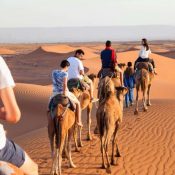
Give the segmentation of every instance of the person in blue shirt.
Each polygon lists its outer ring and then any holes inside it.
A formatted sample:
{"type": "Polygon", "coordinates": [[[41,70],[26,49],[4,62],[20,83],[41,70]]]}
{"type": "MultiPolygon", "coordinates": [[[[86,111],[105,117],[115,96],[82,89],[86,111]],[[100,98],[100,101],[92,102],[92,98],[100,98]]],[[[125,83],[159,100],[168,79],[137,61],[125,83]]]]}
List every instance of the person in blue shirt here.
{"type": "Polygon", "coordinates": [[[132,107],[133,103],[135,83],[134,72],[134,68],[132,66],[132,62],[128,62],[127,65],[127,67],[124,73],[124,86],[128,88],[128,92],[125,96],[125,99],[126,107],[129,107],[130,104],[132,107]]]}
{"type": "MultiPolygon", "coordinates": [[[[52,73],[52,75],[53,91],[51,99],[55,96],[59,94],[65,95],[66,96],[72,101],[76,104],[76,110],[77,124],[78,126],[83,127],[81,116],[81,106],[79,100],[77,98],[73,93],[69,91],[67,84],[68,76],[68,69],[70,65],[70,64],[67,60],[63,60],[60,65],[61,69],[62,70],[53,70],[52,73]]],[[[51,103],[51,100],[50,101],[51,103]]]]}

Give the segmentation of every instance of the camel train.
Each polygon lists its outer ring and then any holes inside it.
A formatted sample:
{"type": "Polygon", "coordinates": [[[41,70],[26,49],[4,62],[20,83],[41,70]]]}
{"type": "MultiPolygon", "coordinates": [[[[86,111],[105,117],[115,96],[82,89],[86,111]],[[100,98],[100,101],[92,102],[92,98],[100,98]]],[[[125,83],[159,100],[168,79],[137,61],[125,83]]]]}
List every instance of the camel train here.
{"type": "MultiPolygon", "coordinates": [[[[110,48],[112,42],[107,41],[105,50],[101,52],[102,68],[97,77],[99,78],[98,91],[98,107],[96,113],[96,118],[97,124],[94,133],[98,133],[100,138],[101,145],[102,163],[102,168],[106,169],[106,172],[110,174],[111,172],[111,165],[116,165],[115,157],[120,157],[120,154],[117,143],[117,133],[123,118],[123,104],[124,98],[129,89],[123,86],[123,72],[122,67],[116,64],[116,59],[114,55],[114,50],[110,48]],[[111,161],[109,158],[109,145],[112,138],[112,148],[111,161]],[[108,63],[111,67],[111,63],[108,59],[112,59],[112,64],[113,68],[109,67],[110,68],[106,67],[108,63]],[[113,57],[106,58],[108,54],[113,55],[113,57]]],[[[52,175],[57,174],[61,175],[61,166],[63,153],[66,158],[68,159],[70,167],[76,167],[72,160],[71,153],[71,140],[74,136],[75,147],[75,151],[79,151],[81,146],[83,146],[81,137],[82,133],[82,129],[81,125],[77,125],[77,120],[80,120],[76,117],[75,110],[75,106],[68,97],[63,97],[60,94],[54,97],[55,99],[55,108],[54,108],[48,112],[48,134],[49,136],[53,161],[51,170],[50,174],[52,175]],[[54,116],[53,118],[50,116],[54,116]]],[[[143,96],[143,111],[147,111],[147,106],[151,106],[150,99],[150,92],[151,84],[155,74],[153,65],[148,58],[150,51],[148,44],[146,39],[142,39],[142,47],[139,54],[139,58],[135,62],[136,101],[136,105],[134,113],[136,116],[139,113],[138,108],[139,90],[141,89],[143,96]]],[[[67,81],[65,87],[68,83],[69,90],[79,101],[81,106],[81,110],[87,109],[87,119],[88,127],[87,140],[92,140],[91,131],[91,122],[92,100],[92,95],[89,91],[83,84],[79,78],[78,81],[67,81]]],[[[81,60],[84,53],[81,49],[80,54],[76,55],[81,60]]],[[[89,75],[89,77],[93,83],[96,77],[95,75],[89,75]]]]}

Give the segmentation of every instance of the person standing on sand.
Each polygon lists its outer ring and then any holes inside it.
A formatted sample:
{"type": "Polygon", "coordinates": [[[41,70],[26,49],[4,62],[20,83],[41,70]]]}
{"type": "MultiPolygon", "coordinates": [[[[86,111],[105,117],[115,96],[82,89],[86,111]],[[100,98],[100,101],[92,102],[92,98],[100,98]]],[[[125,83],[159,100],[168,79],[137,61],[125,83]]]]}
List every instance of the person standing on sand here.
{"type": "MultiPolygon", "coordinates": [[[[3,104],[4,105],[0,107],[0,120],[4,120],[10,123],[16,123],[20,120],[21,114],[18,106],[16,100],[14,93],[13,88],[15,84],[10,71],[3,58],[0,55],[0,98],[3,104]]],[[[25,174],[26,175],[38,175],[38,165],[35,163],[33,161],[23,149],[12,141],[7,138],[2,124],[0,122],[0,161],[8,162],[16,166],[22,170],[25,174]]],[[[2,172],[6,170],[0,169],[1,173],[2,172]]]]}
{"type": "Polygon", "coordinates": [[[125,103],[127,108],[128,108],[130,104],[132,107],[133,103],[134,93],[135,81],[134,74],[134,70],[132,66],[132,62],[128,62],[127,65],[127,67],[125,71],[124,72],[124,86],[128,88],[128,91],[126,95],[125,96],[125,103]]]}
{"type": "Polygon", "coordinates": [[[117,58],[115,50],[110,46],[112,45],[111,41],[107,40],[105,45],[106,47],[101,53],[100,58],[101,56],[102,69],[101,67],[102,73],[104,69],[108,70],[107,69],[111,72],[116,72],[114,71],[120,72],[120,76],[121,86],[123,86],[123,75],[122,70],[118,67],[117,62],[117,58]]]}

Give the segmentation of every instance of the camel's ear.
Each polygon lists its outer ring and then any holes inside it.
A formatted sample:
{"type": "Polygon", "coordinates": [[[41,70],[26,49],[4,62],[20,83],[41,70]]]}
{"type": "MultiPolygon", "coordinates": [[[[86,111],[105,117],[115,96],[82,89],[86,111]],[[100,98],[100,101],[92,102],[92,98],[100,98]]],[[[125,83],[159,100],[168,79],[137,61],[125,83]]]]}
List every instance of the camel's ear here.
{"type": "Polygon", "coordinates": [[[97,75],[93,74],[88,75],[88,77],[92,80],[93,82],[96,77],[97,79],[97,75]]]}

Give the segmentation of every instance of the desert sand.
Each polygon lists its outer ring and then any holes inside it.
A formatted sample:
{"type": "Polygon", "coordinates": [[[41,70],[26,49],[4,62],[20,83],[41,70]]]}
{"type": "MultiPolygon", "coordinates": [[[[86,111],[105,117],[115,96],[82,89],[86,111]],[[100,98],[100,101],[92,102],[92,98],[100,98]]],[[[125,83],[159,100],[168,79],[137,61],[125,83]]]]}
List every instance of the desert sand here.
{"type": "MultiPolygon", "coordinates": [[[[174,164],[175,160],[175,133],[174,135],[175,127],[175,80],[174,82],[175,73],[174,69],[175,65],[173,48],[173,43],[167,43],[162,44],[160,43],[153,44],[153,54],[150,56],[155,60],[158,74],[153,81],[151,92],[152,105],[146,113],[140,111],[139,116],[134,116],[134,106],[128,109],[124,108],[124,119],[118,134],[118,141],[119,147],[122,157],[118,159],[117,166],[113,166],[112,171],[113,175],[175,175],[175,168],[174,164]],[[164,51],[170,53],[169,57],[164,56],[164,51]],[[157,54],[157,50],[162,52],[157,54]]],[[[38,46],[26,46],[26,49],[19,50],[20,46],[6,46],[6,49],[13,50],[16,54],[10,54],[4,53],[9,56],[5,58],[11,70],[15,80],[17,83],[15,89],[16,97],[22,113],[21,121],[15,125],[4,124],[8,136],[13,139],[26,150],[29,154],[39,165],[39,171],[41,175],[48,175],[51,167],[51,162],[49,142],[47,135],[47,128],[46,111],[49,97],[52,90],[50,76],[52,70],[57,68],[60,62],[67,57],[72,55],[75,50],[80,47],[85,50],[86,56],[83,61],[87,74],[92,73],[97,73],[100,68],[100,60],[99,55],[100,51],[103,47],[102,43],[83,44],[75,45],[71,44],[67,45],[63,44],[59,45],[53,44],[49,45],[45,44],[38,46]]],[[[101,163],[100,143],[97,135],[93,135],[93,141],[85,141],[87,128],[86,123],[86,113],[83,111],[83,120],[84,124],[83,133],[83,142],[84,146],[79,154],[74,152],[72,157],[74,162],[78,167],[74,169],[68,168],[67,160],[63,161],[63,174],[66,175],[101,175],[106,174],[105,170],[100,169],[101,163]]],[[[133,61],[137,58],[138,52],[138,43],[131,43],[130,45],[124,44],[115,44],[114,47],[118,50],[123,50],[118,54],[118,62],[125,63],[129,61],[133,61]]],[[[92,133],[96,124],[95,113],[96,109],[94,105],[92,116],[92,133]]]]}

